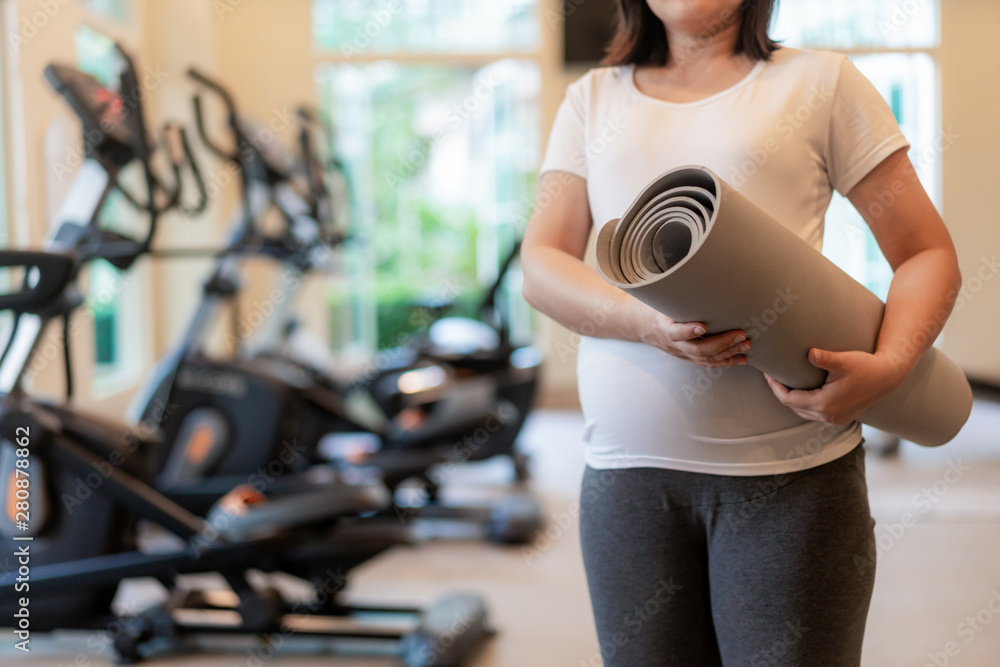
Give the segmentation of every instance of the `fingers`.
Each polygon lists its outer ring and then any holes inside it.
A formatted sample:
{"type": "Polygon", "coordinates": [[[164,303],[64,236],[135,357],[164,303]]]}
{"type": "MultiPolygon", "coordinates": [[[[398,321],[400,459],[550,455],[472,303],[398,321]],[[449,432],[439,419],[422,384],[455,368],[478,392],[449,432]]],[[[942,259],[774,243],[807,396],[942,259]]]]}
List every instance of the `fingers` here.
{"type": "Polygon", "coordinates": [[[723,368],[746,364],[747,360],[743,353],[750,349],[751,343],[746,340],[745,332],[734,330],[712,335],[705,335],[706,329],[703,323],[681,323],[671,322],[665,330],[668,343],[661,347],[673,355],[703,366],[718,368],[723,368]]]}
{"type": "Polygon", "coordinates": [[[794,390],[789,388],[769,375],[765,374],[765,378],[772,391],[778,400],[800,417],[807,420],[820,422],[830,425],[841,425],[846,424],[853,420],[853,416],[842,411],[830,411],[830,405],[831,399],[829,387],[812,390],[794,390]]]}
{"type": "Polygon", "coordinates": [[[746,357],[741,355],[750,349],[751,345],[742,332],[734,331],[681,342],[677,346],[690,360],[703,365],[716,366],[724,363],[724,367],[746,364],[746,357]],[[725,363],[731,359],[734,361],[725,363]]]}
{"type": "Polygon", "coordinates": [[[787,405],[786,402],[791,391],[789,388],[769,375],[765,373],[764,376],[773,393],[779,400],[783,404],[787,405]]]}
{"type": "Polygon", "coordinates": [[[726,338],[723,342],[724,344],[734,340],[737,341],[724,348],[720,351],[709,356],[709,361],[720,361],[743,353],[749,350],[751,346],[750,342],[742,339],[742,335],[735,338],[726,338]]]}
{"type": "Polygon", "coordinates": [[[668,325],[666,333],[670,341],[677,342],[681,342],[696,339],[700,337],[706,333],[706,329],[703,323],[681,323],[673,322],[668,325]]]}
{"type": "Polygon", "coordinates": [[[781,403],[797,412],[802,411],[813,412],[822,407],[822,397],[819,395],[823,388],[812,390],[794,390],[769,375],[765,374],[765,378],[772,391],[781,403]]]}
{"type": "Polygon", "coordinates": [[[829,371],[842,371],[845,369],[846,359],[844,359],[844,353],[824,350],[817,348],[810,348],[808,355],[808,360],[814,366],[829,371]]]}
{"type": "Polygon", "coordinates": [[[730,346],[738,344],[747,338],[742,330],[734,330],[705,336],[706,330],[704,325],[700,323],[680,323],[672,322],[666,328],[667,337],[674,342],[696,341],[707,344],[705,350],[713,354],[720,352],[730,346]]]}
{"type": "Polygon", "coordinates": [[[699,365],[712,368],[727,368],[737,366],[743,366],[747,364],[747,358],[741,354],[739,355],[735,355],[716,361],[704,361],[692,360],[699,365]]]}

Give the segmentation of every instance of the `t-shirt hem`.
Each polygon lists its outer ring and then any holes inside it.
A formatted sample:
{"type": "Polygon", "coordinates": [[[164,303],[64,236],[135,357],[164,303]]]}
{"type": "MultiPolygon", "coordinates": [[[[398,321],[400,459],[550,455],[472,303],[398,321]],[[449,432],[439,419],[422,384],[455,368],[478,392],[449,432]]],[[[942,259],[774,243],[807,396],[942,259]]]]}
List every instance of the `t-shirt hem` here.
{"type": "Polygon", "coordinates": [[[792,459],[760,462],[717,462],[695,461],[656,456],[616,454],[612,457],[600,456],[588,450],[585,454],[585,461],[588,466],[596,470],[608,469],[657,468],[688,472],[729,476],[759,476],[791,473],[820,466],[833,461],[847,454],[861,443],[860,429],[857,429],[857,435],[840,442],[827,444],[820,451],[813,455],[796,457],[792,459]]]}
{"type": "Polygon", "coordinates": [[[910,144],[902,133],[897,133],[881,142],[843,176],[834,188],[844,197],[866,176],[883,161],[897,151],[903,148],[909,148],[910,144]]]}
{"type": "Polygon", "coordinates": [[[543,174],[553,171],[559,171],[571,174],[585,180],[587,180],[586,171],[563,165],[554,164],[556,165],[543,164],[538,171],[538,178],[540,179],[543,174]]]}

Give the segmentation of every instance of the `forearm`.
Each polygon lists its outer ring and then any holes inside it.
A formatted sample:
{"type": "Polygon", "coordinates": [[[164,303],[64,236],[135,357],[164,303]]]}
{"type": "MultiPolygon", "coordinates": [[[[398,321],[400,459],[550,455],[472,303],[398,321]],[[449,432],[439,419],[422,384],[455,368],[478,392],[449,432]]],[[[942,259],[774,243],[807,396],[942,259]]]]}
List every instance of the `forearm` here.
{"type": "Polygon", "coordinates": [[[930,347],[941,331],[951,312],[961,280],[956,258],[953,249],[940,247],[923,250],[904,261],[895,271],[886,300],[885,312],[876,347],[876,354],[884,356],[898,373],[900,382],[913,369],[923,352],[930,347]]]}
{"type": "MultiPolygon", "coordinates": [[[[523,295],[532,306],[574,332],[588,336],[646,343],[679,358],[709,367],[727,367],[746,363],[744,353],[750,345],[742,331],[732,331],[706,336],[704,324],[699,322],[678,323],[604,281],[597,272],[582,261],[592,226],[585,181],[577,176],[569,176],[546,205],[537,207],[525,233],[521,248],[521,262],[524,276],[523,295]]],[[[554,176],[550,173],[543,175],[543,190],[554,176]]]]}
{"type": "Polygon", "coordinates": [[[623,291],[613,287],[603,280],[595,270],[576,257],[560,249],[551,247],[535,247],[526,252],[523,260],[524,274],[523,295],[533,307],[574,332],[589,336],[634,341],[645,341],[660,315],[623,291]]]}

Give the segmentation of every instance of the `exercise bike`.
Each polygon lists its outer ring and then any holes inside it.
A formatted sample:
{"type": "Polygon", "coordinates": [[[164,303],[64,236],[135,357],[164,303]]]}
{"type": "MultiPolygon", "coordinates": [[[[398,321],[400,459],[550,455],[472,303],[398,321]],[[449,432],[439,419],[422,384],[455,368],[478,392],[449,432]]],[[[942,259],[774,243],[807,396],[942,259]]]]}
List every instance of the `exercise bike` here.
{"type": "Polygon", "coordinates": [[[453,595],[425,610],[358,607],[340,603],[347,571],[394,546],[412,541],[405,527],[365,518],[388,506],[389,492],[379,483],[303,487],[298,494],[270,499],[246,487],[234,490],[202,520],[153,488],[149,458],[162,444],[155,430],[131,428],[29,395],[24,382],[35,370],[45,335],[54,321],[62,321],[67,397],[72,395],[69,355],[69,318],[83,302],[76,282],[91,260],[102,258],[125,271],[150,251],[159,216],[181,204],[181,167],[194,161],[182,131],[169,129],[169,160],[174,182],[166,185],[153,171],[134,66],[119,48],[124,65],[117,94],[104,88],[94,78],[68,66],[49,65],[45,76],[81,118],[88,137],[100,136],[88,149],[44,251],[0,250],[0,266],[20,269],[20,278],[0,298],[0,309],[13,315],[9,338],[0,359],[0,490],[10,501],[0,519],[0,533],[16,542],[19,568],[0,574],[0,613],[27,651],[32,633],[62,629],[106,629],[111,622],[121,625],[113,644],[122,662],[135,662],[164,645],[173,646],[190,635],[249,635],[288,639],[293,636],[386,641],[398,646],[406,666],[461,666],[488,634],[482,601],[474,595],[453,595]],[[122,578],[154,577],[171,593],[169,601],[127,619],[116,618],[111,606],[122,578]],[[140,240],[100,227],[102,205],[115,190],[140,206],[148,220],[148,233],[140,240]],[[251,582],[250,570],[285,573],[312,582],[315,597],[302,603],[288,600],[276,589],[251,582]],[[155,551],[139,548],[138,521],[156,525],[176,539],[176,548],[155,551]],[[194,573],[221,573],[230,591],[185,589],[178,577],[194,573]],[[142,203],[120,182],[120,170],[132,163],[142,167],[146,196],[142,203]],[[400,614],[409,618],[409,626],[399,626],[400,614]]]}
{"type": "MultiPolygon", "coordinates": [[[[458,460],[464,453],[454,444],[481,431],[492,437],[488,427],[517,411],[485,378],[462,378],[454,368],[425,360],[381,375],[409,373],[408,378],[433,375],[439,379],[426,388],[410,386],[404,394],[409,404],[429,408],[434,418],[414,423],[400,406],[391,414],[372,404],[373,394],[361,385],[345,386],[286,356],[264,354],[218,359],[203,353],[212,326],[225,306],[232,306],[239,292],[242,258],[263,255],[282,263],[296,280],[283,280],[274,321],[284,318],[302,276],[330,257],[330,248],[340,237],[295,190],[286,166],[270,161],[246,133],[228,91],[205,75],[192,70],[192,78],[217,94],[226,106],[233,148],[227,151],[207,135],[199,97],[195,97],[195,113],[200,135],[210,150],[238,167],[244,206],[205,286],[202,300],[179,346],[159,364],[133,405],[134,419],[152,420],[163,430],[168,446],[157,464],[157,484],[168,496],[202,516],[232,485],[248,481],[264,491],[295,487],[300,477],[314,482],[374,474],[394,492],[408,479],[427,479],[431,467],[458,460]],[[375,451],[398,450],[401,455],[379,467],[329,459],[320,444],[331,435],[342,434],[355,441],[376,442],[375,451]],[[269,210],[281,224],[266,231],[260,222],[269,210]]],[[[458,522],[479,535],[504,542],[524,543],[532,540],[540,524],[540,510],[534,498],[521,493],[483,507],[453,507],[431,502],[417,508],[397,502],[391,512],[397,520],[416,523],[429,535],[433,523],[449,523],[447,535],[458,522]]],[[[313,193],[313,201],[322,201],[324,193],[313,193]]]]}
{"type": "MultiPolygon", "coordinates": [[[[384,422],[407,410],[409,420],[434,419],[427,406],[414,399],[407,390],[420,377],[441,377],[440,368],[446,368],[453,376],[469,381],[461,390],[453,386],[453,394],[467,391],[501,400],[505,412],[501,423],[486,440],[464,448],[463,458],[472,462],[503,456],[511,458],[517,482],[528,479],[527,457],[515,448],[516,439],[535,400],[541,357],[532,345],[513,345],[504,309],[497,307],[497,297],[519,252],[520,242],[515,242],[500,265],[497,277],[485,290],[475,309],[476,318],[448,316],[455,303],[433,303],[425,305],[420,330],[407,345],[384,351],[378,365],[366,364],[360,369],[346,372],[321,341],[312,336],[294,317],[294,299],[283,299],[274,313],[242,346],[247,355],[289,360],[310,371],[314,381],[362,402],[366,399],[374,401],[384,422]],[[441,367],[417,373],[408,372],[430,366],[441,367]]],[[[323,221],[323,212],[336,210],[328,182],[338,184],[340,199],[349,199],[345,167],[332,155],[333,134],[314,111],[302,108],[297,112],[303,121],[299,136],[301,171],[308,186],[306,196],[313,219],[323,221]]],[[[410,456],[399,451],[414,441],[398,432],[389,444],[376,452],[351,450],[348,457],[356,464],[393,469],[394,460],[410,456]]],[[[427,480],[432,493],[437,485],[427,480]]],[[[340,210],[349,208],[342,200],[340,210]]]]}

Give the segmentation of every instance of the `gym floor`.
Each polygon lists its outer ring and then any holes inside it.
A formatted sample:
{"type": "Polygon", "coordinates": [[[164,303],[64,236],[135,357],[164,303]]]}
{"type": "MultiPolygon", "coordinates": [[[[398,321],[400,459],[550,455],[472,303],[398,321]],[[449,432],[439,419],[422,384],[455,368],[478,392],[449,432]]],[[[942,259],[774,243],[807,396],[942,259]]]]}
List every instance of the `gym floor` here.
{"type": "MultiPolygon", "coordinates": [[[[921,666],[996,667],[1000,660],[1000,586],[1000,438],[1000,405],[977,402],[970,422],[954,442],[934,451],[905,444],[898,459],[882,459],[873,451],[868,454],[868,477],[880,548],[877,582],[868,625],[863,664],[867,667],[921,666]]],[[[534,489],[544,498],[550,529],[532,548],[505,548],[477,542],[428,543],[415,548],[395,550],[355,571],[349,591],[367,602],[428,602],[447,591],[477,591],[486,597],[496,634],[474,663],[474,667],[581,667],[600,664],[580,559],[574,502],[582,469],[581,416],[574,412],[541,411],[532,416],[521,442],[533,455],[534,489]]],[[[146,664],[209,667],[309,666],[382,667],[399,664],[391,658],[333,658],[319,646],[306,653],[281,652],[261,662],[259,648],[249,642],[197,655],[162,655],[146,664]]],[[[99,634],[64,633],[33,638],[31,657],[16,653],[7,642],[0,651],[0,664],[30,667],[95,667],[114,664],[99,634]]],[[[457,489],[500,485],[510,473],[505,461],[465,469],[453,482],[457,489]]],[[[126,589],[127,608],[135,609],[156,598],[157,587],[137,582],[126,589]]]]}

